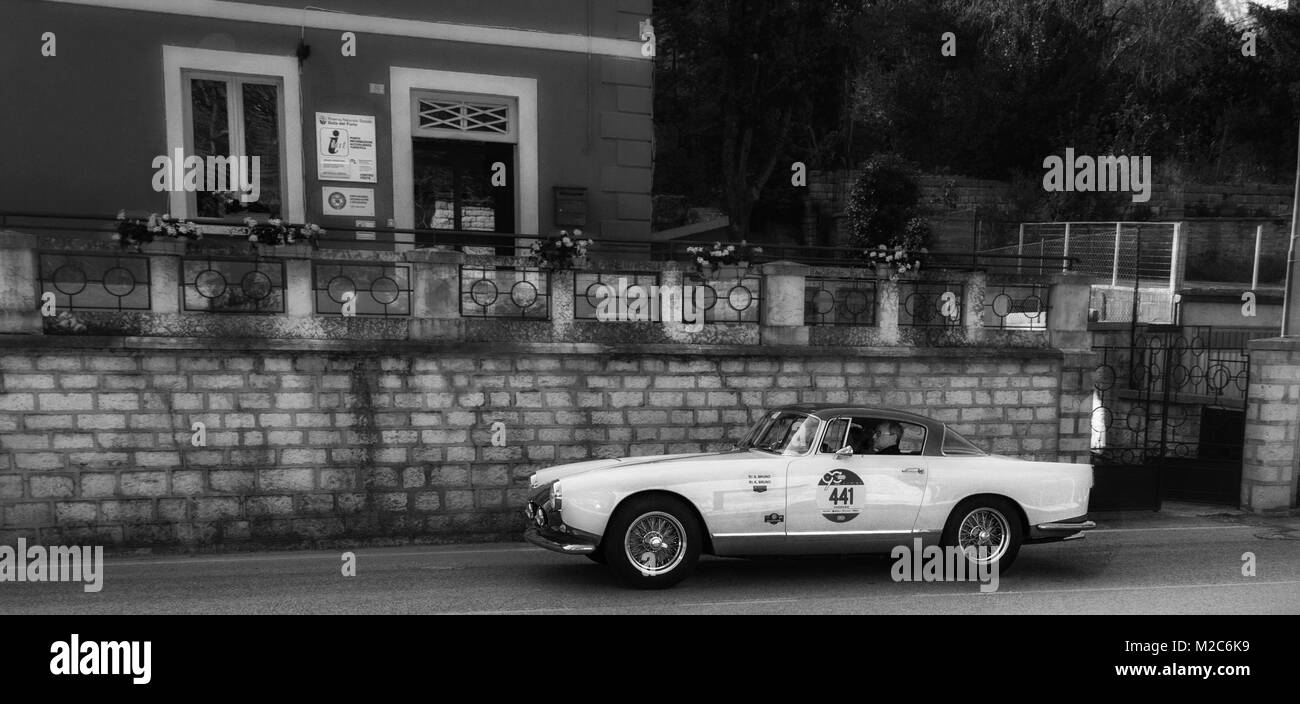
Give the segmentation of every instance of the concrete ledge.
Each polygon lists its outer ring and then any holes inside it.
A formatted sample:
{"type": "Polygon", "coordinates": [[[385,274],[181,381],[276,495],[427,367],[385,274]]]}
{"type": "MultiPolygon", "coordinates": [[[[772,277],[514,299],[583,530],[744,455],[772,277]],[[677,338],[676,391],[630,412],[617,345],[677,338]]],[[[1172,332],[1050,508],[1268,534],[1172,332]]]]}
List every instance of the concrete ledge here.
{"type": "Polygon", "coordinates": [[[1254,340],[1248,342],[1248,348],[1251,350],[1270,351],[1281,351],[1300,352],[1300,336],[1270,338],[1254,340]]]}
{"type": "Polygon", "coordinates": [[[623,354],[669,356],[797,356],[864,358],[882,357],[907,358],[922,356],[953,358],[984,356],[1017,359],[1063,359],[1065,353],[1059,349],[976,347],[866,347],[769,345],[638,344],[479,342],[428,342],[406,341],[290,339],[170,338],[104,336],[28,336],[0,334],[0,353],[28,350],[91,349],[122,350],[189,350],[201,352],[227,350],[315,353],[353,352],[402,354],[421,353],[470,353],[492,355],[506,355],[521,352],[584,355],[602,354],[615,355],[623,354]]]}

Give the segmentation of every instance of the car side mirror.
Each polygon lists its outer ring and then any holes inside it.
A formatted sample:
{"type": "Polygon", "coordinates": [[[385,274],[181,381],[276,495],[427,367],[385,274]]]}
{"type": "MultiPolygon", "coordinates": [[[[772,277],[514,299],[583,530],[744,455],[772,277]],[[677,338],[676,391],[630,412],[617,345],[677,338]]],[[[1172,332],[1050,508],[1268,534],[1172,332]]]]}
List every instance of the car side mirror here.
{"type": "Polygon", "coordinates": [[[853,455],[854,453],[853,449],[851,445],[847,445],[836,451],[835,456],[838,459],[842,459],[853,455]]]}

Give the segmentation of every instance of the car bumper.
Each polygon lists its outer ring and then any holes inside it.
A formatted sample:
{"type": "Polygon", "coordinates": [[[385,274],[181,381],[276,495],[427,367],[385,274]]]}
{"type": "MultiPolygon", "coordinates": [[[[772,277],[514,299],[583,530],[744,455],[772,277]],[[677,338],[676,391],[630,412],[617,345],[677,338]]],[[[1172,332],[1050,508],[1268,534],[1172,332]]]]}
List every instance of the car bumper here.
{"type": "Polygon", "coordinates": [[[1025,542],[1051,542],[1084,538],[1084,532],[1096,528],[1096,524],[1085,515],[1078,517],[1045,523],[1041,523],[1031,527],[1029,539],[1025,542]]]}
{"type": "Polygon", "coordinates": [[[556,552],[564,554],[592,554],[598,549],[596,544],[582,541],[579,536],[565,536],[561,539],[556,536],[543,534],[536,526],[529,526],[524,533],[525,540],[534,545],[556,552]]]}

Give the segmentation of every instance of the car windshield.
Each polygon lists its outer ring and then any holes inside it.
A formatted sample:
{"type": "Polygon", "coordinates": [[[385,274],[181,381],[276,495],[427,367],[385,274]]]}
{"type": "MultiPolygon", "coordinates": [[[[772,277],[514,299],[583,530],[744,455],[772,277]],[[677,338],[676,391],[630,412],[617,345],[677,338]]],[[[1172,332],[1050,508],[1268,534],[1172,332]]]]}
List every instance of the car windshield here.
{"type": "Polygon", "coordinates": [[[951,429],[945,426],[941,451],[945,455],[985,455],[986,453],[975,446],[963,437],[951,429]]]}
{"type": "Polygon", "coordinates": [[[746,449],[750,448],[780,454],[803,454],[811,447],[822,421],[815,417],[804,413],[779,411],[767,414],[755,424],[739,444],[739,448],[746,449]]]}

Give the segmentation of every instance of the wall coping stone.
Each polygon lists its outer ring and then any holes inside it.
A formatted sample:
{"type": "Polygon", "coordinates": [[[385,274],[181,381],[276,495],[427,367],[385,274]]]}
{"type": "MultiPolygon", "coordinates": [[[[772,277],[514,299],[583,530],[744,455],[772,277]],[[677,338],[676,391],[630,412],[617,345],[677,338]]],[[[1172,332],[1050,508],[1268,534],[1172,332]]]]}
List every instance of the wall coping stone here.
{"type": "Polygon", "coordinates": [[[1271,351],[1287,351],[1300,353],[1300,336],[1290,336],[1288,337],[1268,338],[1249,341],[1248,346],[1250,350],[1271,351]]]}
{"type": "Polygon", "coordinates": [[[29,336],[0,334],[0,354],[26,350],[95,350],[280,352],[302,354],[351,353],[412,354],[437,354],[498,356],[525,353],[573,355],[658,356],[835,357],[861,359],[888,357],[907,358],[920,357],[965,358],[974,355],[1021,359],[1065,359],[1065,351],[1054,348],[1011,348],[980,346],[908,347],[864,347],[773,345],[633,344],[485,342],[448,342],[238,338],[153,338],[121,336],[29,336]]]}

